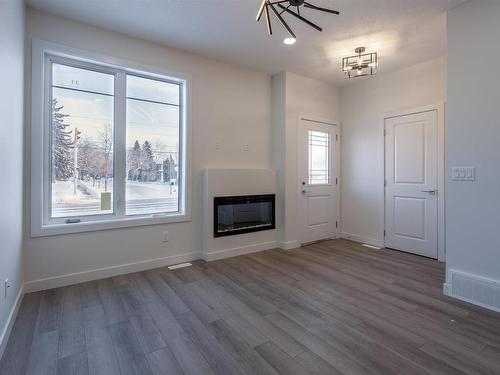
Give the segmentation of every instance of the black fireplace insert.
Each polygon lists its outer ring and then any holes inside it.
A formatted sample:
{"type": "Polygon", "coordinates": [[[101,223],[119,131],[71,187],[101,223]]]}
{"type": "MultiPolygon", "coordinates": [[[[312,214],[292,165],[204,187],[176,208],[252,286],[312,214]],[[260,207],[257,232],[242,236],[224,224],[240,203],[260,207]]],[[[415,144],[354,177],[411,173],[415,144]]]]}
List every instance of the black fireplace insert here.
{"type": "Polygon", "coordinates": [[[266,230],[275,229],[275,194],[269,194],[265,195],[234,196],[226,197],[214,197],[214,237],[220,237],[252,232],[266,230]]]}

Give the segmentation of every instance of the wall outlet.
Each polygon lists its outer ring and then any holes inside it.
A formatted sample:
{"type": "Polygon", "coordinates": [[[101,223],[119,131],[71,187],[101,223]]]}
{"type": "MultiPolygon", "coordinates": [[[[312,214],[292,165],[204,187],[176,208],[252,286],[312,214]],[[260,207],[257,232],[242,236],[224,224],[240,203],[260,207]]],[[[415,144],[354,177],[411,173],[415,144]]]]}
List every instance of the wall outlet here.
{"type": "Polygon", "coordinates": [[[248,144],[244,144],[244,148],[243,146],[244,151],[248,152],[249,150],[249,145],[248,144]]]}
{"type": "Polygon", "coordinates": [[[9,278],[5,279],[4,284],[4,299],[6,299],[8,295],[8,291],[10,287],[9,279],[7,279],[9,278]]]}
{"type": "Polygon", "coordinates": [[[162,242],[169,242],[169,240],[168,231],[163,231],[162,236],[162,242]]]}

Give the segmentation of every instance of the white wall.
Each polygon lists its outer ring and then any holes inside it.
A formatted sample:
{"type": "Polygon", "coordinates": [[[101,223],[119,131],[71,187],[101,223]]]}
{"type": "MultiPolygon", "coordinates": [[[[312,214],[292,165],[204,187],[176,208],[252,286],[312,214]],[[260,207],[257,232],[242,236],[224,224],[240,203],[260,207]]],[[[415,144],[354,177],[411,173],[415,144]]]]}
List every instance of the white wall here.
{"type": "Polygon", "coordinates": [[[280,239],[282,247],[289,248],[298,245],[298,239],[299,227],[297,203],[298,199],[297,160],[297,139],[298,119],[299,115],[305,115],[311,118],[332,121],[339,121],[339,90],[332,85],[292,73],[286,72],[273,76],[272,82],[273,90],[273,146],[277,146],[273,151],[273,160],[275,168],[279,170],[278,177],[278,185],[280,196],[280,204],[278,208],[278,217],[281,224],[280,239]],[[285,109],[281,107],[284,103],[285,109]]]}
{"type": "MultiPolygon", "coordinates": [[[[449,11],[448,16],[448,93],[447,116],[447,195],[446,199],[447,221],[447,268],[461,271],[500,281],[500,216],[500,128],[499,119],[500,97],[500,71],[491,63],[500,61],[500,45],[497,40],[500,33],[500,2],[491,0],[468,2],[449,11]],[[476,166],[476,182],[464,182],[452,181],[450,171],[453,166],[476,166]]],[[[497,302],[500,307],[500,298],[497,302]]]]}
{"type": "Polygon", "coordinates": [[[0,358],[4,348],[4,335],[7,321],[14,306],[23,281],[22,264],[22,227],[23,145],[23,94],[24,78],[23,74],[24,58],[24,6],[21,0],[14,1],[0,1],[0,12],[1,16],[0,29],[0,112],[2,116],[0,127],[0,156],[3,161],[2,166],[3,181],[0,185],[0,197],[2,197],[2,212],[0,216],[0,279],[1,283],[0,296],[0,358]],[[4,298],[4,281],[7,277],[10,281],[11,286],[8,292],[7,298],[4,298]]]}
{"type": "MultiPolygon", "coordinates": [[[[106,30],[93,27],[32,10],[27,11],[27,54],[26,73],[29,74],[30,59],[29,48],[32,37],[118,58],[181,73],[191,77],[192,95],[191,110],[193,134],[192,153],[193,196],[191,222],[166,225],[160,225],[38,238],[26,238],[25,246],[26,260],[26,280],[30,281],[129,263],[186,254],[191,257],[199,257],[201,249],[201,201],[202,195],[201,172],[203,168],[271,168],[270,79],[268,75],[236,67],[106,30]],[[169,232],[170,242],[162,243],[162,233],[166,228],[169,232]],[[215,142],[220,143],[220,149],[216,151],[215,142]],[[248,152],[244,148],[245,143],[249,145],[248,152]]],[[[29,208],[27,206],[25,224],[29,228],[29,208]]],[[[27,165],[26,186],[29,186],[29,165],[27,165]]],[[[24,198],[29,199],[28,188],[24,198]]]]}
{"type": "Polygon", "coordinates": [[[383,214],[384,210],[383,189],[384,170],[383,161],[383,130],[382,119],[384,113],[442,102],[446,101],[446,58],[442,57],[395,72],[368,78],[342,88],[341,93],[341,120],[342,124],[341,147],[341,226],[342,236],[349,236],[355,240],[379,245],[383,243],[383,214]]]}

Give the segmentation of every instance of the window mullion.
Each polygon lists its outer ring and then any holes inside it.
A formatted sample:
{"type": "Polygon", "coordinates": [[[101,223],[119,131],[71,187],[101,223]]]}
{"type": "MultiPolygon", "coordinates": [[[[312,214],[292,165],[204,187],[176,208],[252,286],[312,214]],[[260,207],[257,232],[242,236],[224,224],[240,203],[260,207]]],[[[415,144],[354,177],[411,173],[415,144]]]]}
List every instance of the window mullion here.
{"type": "Polygon", "coordinates": [[[117,217],[125,217],[126,189],[126,76],[125,72],[118,72],[115,77],[115,122],[114,165],[115,212],[117,217]]]}

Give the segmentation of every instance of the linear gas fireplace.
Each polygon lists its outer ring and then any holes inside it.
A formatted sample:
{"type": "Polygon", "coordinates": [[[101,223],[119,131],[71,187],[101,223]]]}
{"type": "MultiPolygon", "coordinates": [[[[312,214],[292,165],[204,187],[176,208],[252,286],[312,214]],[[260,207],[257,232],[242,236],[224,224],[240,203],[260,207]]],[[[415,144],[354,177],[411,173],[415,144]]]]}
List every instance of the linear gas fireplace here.
{"type": "Polygon", "coordinates": [[[275,229],[275,194],[269,194],[267,195],[233,196],[229,197],[214,197],[214,237],[219,237],[266,230],[275,229]]]}

